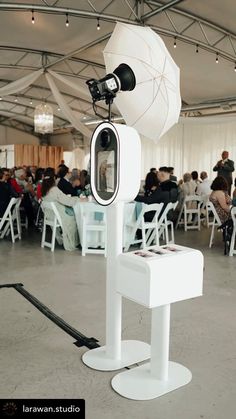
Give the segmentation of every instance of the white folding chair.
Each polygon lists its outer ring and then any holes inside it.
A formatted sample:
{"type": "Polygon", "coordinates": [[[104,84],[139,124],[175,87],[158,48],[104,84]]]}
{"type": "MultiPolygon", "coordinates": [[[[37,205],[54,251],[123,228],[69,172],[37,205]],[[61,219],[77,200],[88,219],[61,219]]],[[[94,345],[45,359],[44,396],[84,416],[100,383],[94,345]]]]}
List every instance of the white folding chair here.
{"type": "Polygon", "coordinates": [[[26,214],[25,211],[24,207],[21,207],[20,205],[19,210],[20,219],[21,227],[21,231],[22,229],[23,228],[28,229],[28,219],[26,214]]]}
{"type": "MultiPolygon", "coordinates": [[[[43,211],[44,215],[43,229],[42,234],[41,247],[48,247],[50,248],[53,253],[55,249],[55,244],[57,229],[62,228],[62,223],[60,215],[56,206],[54,202],[47,202],[43,201],[41,207],[43,211]],[[52,235],[51,242],[47,242],[46,239],[46,229],[49,225],[52,231],[52,235]]],[[[58,234],[60,234],[59,231],[58,234]]]]}
{"type": "MultiPolygon", "coordinates": [[[[171,210],[174,211],[178,204],[178,201],[174,203],[171,202],[167,204],[163,212],[159,218],[158,221],[159,239],[162,235],[167,245],[168,244],[173,244],[175,240],[174,237],[174,226],[173,221],[167,219],[168,215],[168,214],[171,210]],[[170,228],[170,233],[171,237],[169,240],[169,226],[170,228]]],[[[151,244],[154,239],[154,231],[150,237],[149,237],[147,245],[151,245],[151,244]]]]}
{"type": "Polygon", "coordinates": [[[232,255],[236,254],[235,244],[236,232],[236,207],[232,207],[231,211],[231,215],[233,222],[233,231],[231,239],[229,254],[229,256],[234,256],[232,255]]]}
{"type": "Polygon", "coordinates": [[[206,206],[208,214],[210,212],[212,212],[213,216],[212,227],[210,238],[209,247],[210,249],[212,247],[214,236],[215,231],[215,227],[218,227],[222,225],[222,223],[220,219],[212,202],[211,201],[207,201],[206,206]]]}
{"type": "Polygon", "coordinates": [[[15,243],[15,239],[21,239],[21,231],[19,217],[19,207],[21,200],[20,198],[11,198],[11,199],[8,205],[4,214],[0,219],[0,238],[2,239],[6,234],[7,236],[10,230],[11,234],[12,242],[15,243]],[[14,221],[16,221],[17,232],[15,235],[14,226],[14,221]]]}
{"type": "Polygon", "coordinates": [[[201,220],[200,217],[201,209],[201,205],[203,201],[202,197],[201,197],[197,195],[190,195],[185,197],[184,202],[183,211],[184,209],[184,230],[186,231],[192,229],[196,229],[200,231],[201,220]],[[197,215],[197,222],[191,217],[195,218],[197,215]]]}
{"type": "Polygon", "coordinates": [[[178,201],[174,203],[171,202],[167,204],[159,220],[158,219],[159,225],[159,236],[160,238],[163,234],[166,244],[171,244],[175,243],[174,232],[174,226],[173,221],[169,220],[167,218],[170,211],[174,211],[178,205],[178,201]],[[169,227],[170,229],[170,239],[169,236],[169,227]]]}
{"type": "Polygon", "coordinates": [[[152,204],[148,205],[148,204],[144,205],[142,210],[137,220],[134,224],[132,228],[132,232],[130,235],[130,241],[126,244],[125,251],[128,251],[129,247],[133,244],[137,244],[141,243],[143,248],[145,249],[150,241],[150,237],[152,237],[152,241],[155,240],[156,245],[159,245],[159,236],[158,227],[159,229],[158,219],[159,215],[164,204],[162,202],[158,204],[152,204]],[[152,221],[148,222],[145,221],[145,214],[150,211],[154,211],[154,215],[152,221]],[[136,233],[138,229],[141,229],[142,235],[142,239],[135,239],[136,233]]]}
{"type": "Polygon", "coordinates": [[[82,256],[86,256],[86,253],[101,254],[107,255],[107,231],[106,212],[106,208],[99,206],[94,203],[86,203],[81,205],[82,217],[82,237],[80,237],[81,241],[82,251],[82,256]]]}

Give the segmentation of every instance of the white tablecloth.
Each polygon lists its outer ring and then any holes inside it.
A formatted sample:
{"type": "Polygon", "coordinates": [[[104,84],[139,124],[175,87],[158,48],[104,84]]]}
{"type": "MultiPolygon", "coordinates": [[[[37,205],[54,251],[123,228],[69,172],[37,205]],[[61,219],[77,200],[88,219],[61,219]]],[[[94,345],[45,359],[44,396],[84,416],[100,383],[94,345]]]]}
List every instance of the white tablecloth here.
{"type": "MultiPolygon", "coordinates": [[[[104,209],[104,207],[94,202],[90,202],[86,200],[80,200],[74,207],[75,216],[79,235],[80,241],[82,243],[83,226],[82,207],[87,206],[96,205],[97,214],[94,219],[99,218],[99,210],[104,209]]],[[[131,223],[136,221],[135,201],[130,203],[125,203],[124,206],[123,230],[123,241],[124,247],[127,240],[127,236],[129,232],[126,227],[126,224],[131,223]]],[[[93,232],[88,232],[87,240],[90,246],[95,248],[99,246],[101,239],[98,232],[93,232]]],[[[86,212],[86,207],[85,210],[86,212]]]]}

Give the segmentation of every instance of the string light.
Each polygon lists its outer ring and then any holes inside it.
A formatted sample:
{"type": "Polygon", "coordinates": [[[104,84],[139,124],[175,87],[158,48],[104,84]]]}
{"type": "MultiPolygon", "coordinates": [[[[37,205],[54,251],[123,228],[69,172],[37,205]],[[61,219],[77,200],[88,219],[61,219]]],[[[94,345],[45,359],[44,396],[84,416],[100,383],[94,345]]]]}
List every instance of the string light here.
{"type": "Polygon", "coordinates": [[[174,48],[178,47],[177,46],[176,41],[176,36],[174,39],[174,48]]]}
{"type": "Polygon", "coordinates": [[[219,61],[218,52],[217,54],[216,52],[216,62],[218,65],[219,61]]]}
{"type": "Polygon", "coordinates": [[[68,13],[66,13],[66,27],[70,26],[69,25],[68,13]]]}
{"type": "Polygon", "coordinates": [[[97,18],[97,30],[100,30],[100,27],[99,18],[97,18]]]}
{"type": "Polygon", "coordinates": [[[199,52],[198,45],[197,43],[196,48],[196,53],[198,53],[199,52]]]}
{"type": "Polygon", "coordinates": [[[35,22],[34,14],[34,10],[32,8],[32,24],[36,23],[35,22]]]}

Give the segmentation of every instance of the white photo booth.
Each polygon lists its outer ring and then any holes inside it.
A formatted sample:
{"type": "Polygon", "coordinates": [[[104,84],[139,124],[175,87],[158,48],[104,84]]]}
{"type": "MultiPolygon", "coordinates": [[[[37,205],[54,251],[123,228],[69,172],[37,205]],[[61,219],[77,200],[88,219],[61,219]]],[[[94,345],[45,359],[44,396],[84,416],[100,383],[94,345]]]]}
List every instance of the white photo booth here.
{"type": "Polygon", "coordinates": [[[104,99],[109,106],[109,120],[111,115],[110,106],[114,99],[128,126],[104,122],[95,129],[91,142],[91,186],[94,197],[99,204],[107,206],[107,223],[108,227],[107,248],[106,307],[106,345],[87,352],[82,357],[84,363],[90,367],[99,370],[116,370],[150,358],[150,363],[116,375],[112,381],[112,386],[119,394],[130,399],[145,400],[154,398],[187,384],[191,379],[191,372],[180,364],[169,362],[169,346],[170,304],[176,302],[202,295],[203,269],[203,257],[199,251],[175,245],[160,247],[153,246],[143,251],[122,253],[123,207],[124,203],[133,200],[139,191],[141,163],[141,150],[139,132],[156,141],[178,120],[181,104],[179,85],[179,70],[166,49],[160,37],[149,28],[118,23],[104,51],[106,67],[109,74],[101,80],[92,79],[87,82],[94,102],[104,99]],[[121,336],[122,296],[152,309],[151,345],[138,341],[122,341],[121,336]]]}

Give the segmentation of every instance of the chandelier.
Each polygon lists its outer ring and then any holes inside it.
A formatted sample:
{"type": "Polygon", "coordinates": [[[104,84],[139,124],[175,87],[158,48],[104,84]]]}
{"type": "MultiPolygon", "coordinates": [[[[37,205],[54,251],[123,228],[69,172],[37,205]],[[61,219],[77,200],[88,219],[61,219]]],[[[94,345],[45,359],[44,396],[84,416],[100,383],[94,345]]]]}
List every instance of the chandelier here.
{"type": "Polygon", "coordinates": [[[51,133],[53,132],[53,112],[52,107],[45,103],[40,103],[42,104],[37,105],[35,109],[34,116],[34,128],[35,132],[42,133],[42,134],[51,133]]]}

